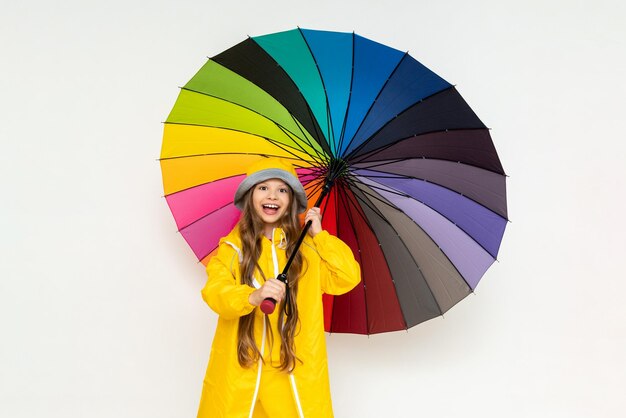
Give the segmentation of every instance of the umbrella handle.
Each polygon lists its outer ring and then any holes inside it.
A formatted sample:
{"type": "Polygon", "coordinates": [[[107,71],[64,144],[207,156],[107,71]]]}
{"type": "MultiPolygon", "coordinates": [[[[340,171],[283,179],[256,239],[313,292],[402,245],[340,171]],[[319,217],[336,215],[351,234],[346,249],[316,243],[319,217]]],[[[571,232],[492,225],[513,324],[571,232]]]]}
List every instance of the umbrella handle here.
{"type": "MultiPolygon", "coordinates": [[[[276,300],[272,298],[265,298],[260,305],[260,308],[263,313],[268,315],[274,312],[276,304],[276,300]]],[[[287,282],[287,276],[285,272],[282,272],[276,279],[286,284],[287,282]]]]}
{"type": "Polygon", "coordinates": [[[274,312],[276,303],[276,300],[272,298],[267,298],[263,300],[264,301],[260,304],[260,308],[263,313],[268,315],[274,312]]]}

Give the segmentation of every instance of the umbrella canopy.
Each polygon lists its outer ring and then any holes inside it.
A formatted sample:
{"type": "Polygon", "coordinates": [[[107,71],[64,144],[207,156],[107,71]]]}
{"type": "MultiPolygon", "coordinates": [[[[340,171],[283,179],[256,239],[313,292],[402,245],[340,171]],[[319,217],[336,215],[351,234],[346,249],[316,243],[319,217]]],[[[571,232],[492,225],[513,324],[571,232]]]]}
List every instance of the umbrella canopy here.
{"type": "Polygon", "coordinates": [[[329,176],[335,182],[322,206],[324,228],[349,244],[362,268],[362,283],[350,293],[336,297],[324,296],[326,331],[368,334],[406,329],[440,315],[471,293],[497,256],[507,222],[505,175],[488,130],[452,85],[407,54],[352,33],[299,29],[249,38],[210,59],[183,88],[164,126],[161,162],[165,195],[179,230],[199,260],[206,264],[216,249],[220,238],[230,231],[240,216],[233,203],[234,193],[249,165],[268,156],[285,158],[293,163],[313,205],[329,176]]]}

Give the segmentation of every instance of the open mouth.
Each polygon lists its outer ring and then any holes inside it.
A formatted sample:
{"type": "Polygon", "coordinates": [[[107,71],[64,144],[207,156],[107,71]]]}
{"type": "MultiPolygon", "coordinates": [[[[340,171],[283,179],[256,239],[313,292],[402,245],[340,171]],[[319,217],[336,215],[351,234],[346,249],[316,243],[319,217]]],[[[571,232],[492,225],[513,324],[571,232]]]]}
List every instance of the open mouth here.
{"type": "Polygon", "coordinates": [[[275,204],[262,204],[263,212],[269,215],[273,215],[277,213],[279,209],[279,206],[275,204]]]}

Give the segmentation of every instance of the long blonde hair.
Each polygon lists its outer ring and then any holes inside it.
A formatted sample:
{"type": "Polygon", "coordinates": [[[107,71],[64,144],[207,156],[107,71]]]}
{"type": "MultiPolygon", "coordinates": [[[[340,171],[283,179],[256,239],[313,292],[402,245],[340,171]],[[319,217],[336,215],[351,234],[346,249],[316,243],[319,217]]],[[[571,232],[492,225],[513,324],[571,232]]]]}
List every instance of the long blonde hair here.
{"type": "MultiPolygon", "coordinates": [[[[298,331],[299,323],[298,307],[296,302],[298,291],[298,282],[303,268],[304,260],[299,250],[295,256],[288,273],[287,295],[279,305],[279,333],[281,344],[279,370],[292,372],[297,361],[302,362],[296,357],[294,339],[298,331]]],[[[254,209],[252,202],[253,187],[248,190],[244,203],[244,207],[238,225],[242,246],[242,259],[240,263],[241,283],[252,286],[253,274],[257,271],[267,280],[258,264],[261,253],[264,224],[254,209]]],[[[254,327],[255,309],[250,314],[240,317],[238,331],[238,361],[242,367],[251,367],[263,355],[257,346],[254,337],[254,327]]],[[[284,217],[281,221],[287,244],[286,249],[287,256],[293,253],[301,229],[298,214],[298,205],[294,198],[293,192],[290,188],[289,205],[284,217]]],[[[270,352],[273,344],[274,338],[269,322],[269,318],[265,316],[268,331],[270,352]]]]}

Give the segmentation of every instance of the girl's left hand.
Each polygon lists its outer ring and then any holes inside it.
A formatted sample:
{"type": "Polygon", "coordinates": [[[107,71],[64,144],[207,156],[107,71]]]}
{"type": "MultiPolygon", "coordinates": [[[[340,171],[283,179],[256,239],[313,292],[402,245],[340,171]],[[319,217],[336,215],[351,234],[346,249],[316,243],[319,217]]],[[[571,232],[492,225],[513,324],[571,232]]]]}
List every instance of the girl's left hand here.
{"type": "Polygon", "coordinates": [[[305,225],[309,220],[312,222],[308,232],[312,237],[316,236],[322,229],[321,223],[322,217],[320,208],[314,207],[307,211],[304,221],[305,221],[305,225]]]}

